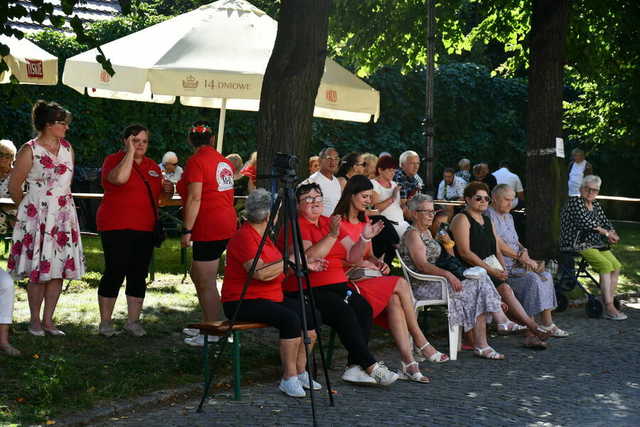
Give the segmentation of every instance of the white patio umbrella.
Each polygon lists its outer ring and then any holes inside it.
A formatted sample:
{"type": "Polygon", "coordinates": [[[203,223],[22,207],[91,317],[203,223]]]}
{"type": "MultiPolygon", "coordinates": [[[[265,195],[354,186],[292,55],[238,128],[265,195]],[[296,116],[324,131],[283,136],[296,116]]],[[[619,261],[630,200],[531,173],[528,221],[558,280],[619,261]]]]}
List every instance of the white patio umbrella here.
{"type": "Polygon", "coordinates": [[[10,50],[9,55],[2,57],[9,66],[9,71],[0,73],[0,83],[9,83],[11,75],[15,76],[21,84],[55,85],[58,81],[58,59],[25,38],[21,39],[0,35],[0,43],[8,46],[10,50]]]}
{"type": "MultiPolygon", "coordinates": [[[[173,103],[178,95],[183,105],[221,108],[218,135],[218,151],[222,150],[226,109],[250,111],[258,111],[262,83],[267,64],[271,55],[277,32],[277,22],[245,0],[220,0],[101,46],[117,73],[111,78],[96,60],[97,50],[90,50],[68,59],[65,64],[63,83],[89,96],[163,103],[173,103]]],[[[314,117],[365,122],[379,117],[379,92],[371,87],[328,57],[315,104],[314,117]]]]}

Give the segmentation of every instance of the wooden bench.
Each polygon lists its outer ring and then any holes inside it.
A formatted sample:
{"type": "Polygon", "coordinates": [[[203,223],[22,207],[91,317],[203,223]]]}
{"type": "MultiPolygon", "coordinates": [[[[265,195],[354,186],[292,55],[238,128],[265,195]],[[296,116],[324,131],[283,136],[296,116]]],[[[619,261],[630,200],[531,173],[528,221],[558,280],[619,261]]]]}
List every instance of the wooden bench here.
{"type": "MultiPolygon", "coordinates": [[[[240,342],[240,333],[244,331],[270,327],[269,324],[256,322],[236,322],[231,330],[231,335],[233,339],[232,348],[232,364],[233,378],[234,400],[241,400],[241,395],[240,391],[241,383],[240,342]]],[[[208,347],[208,336],[216,336],[221,337],[226,335],[230,329],[230,321],[220,321],[189,324],[188,328],[199,329],[201,334],[205,336],[203,350],[203,364],[204,390],[202,400],[206,397],[208,387],[207,386],[210,380],[208,347]]]]}

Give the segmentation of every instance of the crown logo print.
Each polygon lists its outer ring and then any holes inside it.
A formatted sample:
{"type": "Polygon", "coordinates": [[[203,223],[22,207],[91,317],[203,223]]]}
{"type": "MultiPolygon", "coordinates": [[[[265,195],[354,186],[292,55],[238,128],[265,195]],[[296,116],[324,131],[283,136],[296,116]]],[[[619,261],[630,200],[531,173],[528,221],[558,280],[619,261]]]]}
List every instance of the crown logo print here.
{"type": "Polygon", "coordinates": [[[188,75],[185,80],[182,80],[182,87],[186,89],[194,89],[198,88],[199,82],[194,76],[190,75],[188,75]]]}

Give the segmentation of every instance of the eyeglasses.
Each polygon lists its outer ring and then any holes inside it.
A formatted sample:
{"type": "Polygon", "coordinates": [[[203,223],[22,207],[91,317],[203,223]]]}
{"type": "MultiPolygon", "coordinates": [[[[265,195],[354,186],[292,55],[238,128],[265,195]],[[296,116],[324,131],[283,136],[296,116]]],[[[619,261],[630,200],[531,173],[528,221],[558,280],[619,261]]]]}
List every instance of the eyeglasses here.
{"type": "Polygon", "coordinates": [[[300,200],[305,202],[309,204],[314,203],[322,203],[323,201],[323,196],[319,196],[311,197],[313,196],[308,196],[303,198],[300,200]]]}
{"type": "Polygon", "coordinates": [[[165,165],[177,166],[179,164],[177,163],[165,163],[165,165]]]}
{"type": "Polygon", "coordinates": [[[324,157],[324,159],[331,161],[340,161],[340,157],[324,157]]]}
{"type": "Polygon", "coordinates": [[[434,216],[436,212],[435,210],[419,209],[415,210],[415,212],[421,213],[425,213],[429,216],[434,216]]]}
{"type": "Polygon", "coordinates": [[[588,187],[586,189],[588,194],[589,193],[598,194],[599,192],[599,188],[596,188],[588,187]]]}
{"type": "Polygon", "coordinates": [[[474,200],[478,202],[483,201],[488,202],[490,201],[490,197],[486,196],[481,196],[477,195],[473,197],[473,201],[474,200]]]}
{"type": "Polygon", "coordinates": [[[65,120],[57,120],[52,123],[55,125],[61,124],[62,125],[69,126],[70,124],[70,122],[65,120]]]}

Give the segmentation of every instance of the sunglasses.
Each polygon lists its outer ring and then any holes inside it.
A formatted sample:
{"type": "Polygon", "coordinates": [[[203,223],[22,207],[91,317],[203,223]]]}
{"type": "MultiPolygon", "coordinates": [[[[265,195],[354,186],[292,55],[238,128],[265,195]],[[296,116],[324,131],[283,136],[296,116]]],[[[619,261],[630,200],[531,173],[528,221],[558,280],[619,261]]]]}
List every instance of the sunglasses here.
{"type": "Polygon", "coordinates": [[[314,196],[316,197],[310,196],[306,196],[308,197],[304,197],[299,201],[304,201],[304,202],[309,204],[314,203],[322,203],[323,201],[323,196],[314,196]]]}
{"type": "Polygon", "coordinates": [[[490,197],[486,196],[481,196],[477,195],[473,197],[473,201],[474,200],[478,202],[483,201],[488,202],[490,201],[490,197]]]}
{"type": "Polygon", "coordinates": [[[178,165],[178,163],[165,163],[165,165],[169,165],[174,166],[178,165]]]}
{"type": "Polygon", "coordinates": [[[599,192],[599,188],[596,188],[588,187],[586,189],[588,194],[589,193],[598,194],[599,192]]]}

